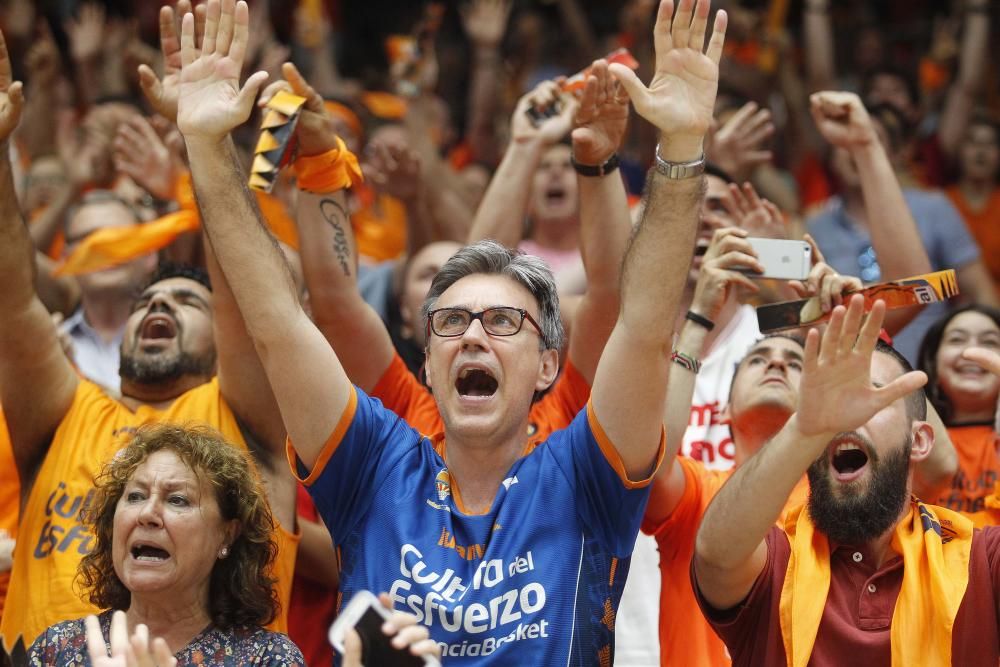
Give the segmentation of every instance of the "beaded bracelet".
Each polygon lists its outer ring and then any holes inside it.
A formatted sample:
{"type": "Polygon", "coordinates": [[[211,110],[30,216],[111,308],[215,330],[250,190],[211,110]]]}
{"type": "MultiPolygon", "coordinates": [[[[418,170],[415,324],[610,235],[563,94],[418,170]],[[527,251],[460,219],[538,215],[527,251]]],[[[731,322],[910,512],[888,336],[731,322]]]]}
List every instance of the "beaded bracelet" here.
{"type": "Polygon", "coordinates": [[[675,363],[696,374],[698,373],[701,367],[701,362],[696,358],[674,349],[671,354],[670,360],[675,363]]]}

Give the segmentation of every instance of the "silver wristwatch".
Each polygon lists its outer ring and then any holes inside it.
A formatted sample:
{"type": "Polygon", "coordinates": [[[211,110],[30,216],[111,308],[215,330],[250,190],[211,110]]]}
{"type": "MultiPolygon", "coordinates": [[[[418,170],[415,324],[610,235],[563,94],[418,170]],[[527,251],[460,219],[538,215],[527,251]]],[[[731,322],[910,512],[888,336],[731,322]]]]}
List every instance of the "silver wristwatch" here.
{"type": "Polygon", "coordinates": [[[655,152],[655,165],[657,172],[669,179],[680,180],[698,176],[704,173],[705,169],[705,160],[704,153],[699,159],[692,161],[679,163],[666,161],[660,156],[659,143],[655,152]]]}

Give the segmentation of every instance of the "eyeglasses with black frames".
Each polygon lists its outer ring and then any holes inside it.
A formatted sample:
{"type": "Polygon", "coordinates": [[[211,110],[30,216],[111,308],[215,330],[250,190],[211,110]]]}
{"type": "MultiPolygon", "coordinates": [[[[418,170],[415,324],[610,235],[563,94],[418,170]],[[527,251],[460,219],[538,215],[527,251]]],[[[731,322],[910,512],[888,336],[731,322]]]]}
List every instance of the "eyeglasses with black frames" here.
{"type": "Polygon", "coordinates": [[[495,336],[512,336],[520,332],[525,320],[531,323],[541,336],[541,327],[533,317],[521,308],[500,306],[489,308],[476,312],[457,307],[436,309],[428,312],[428,326],[433,333],[440,337],[455,337],[463,335],[474,320],[479,320],[488,334],[495,336]]]}

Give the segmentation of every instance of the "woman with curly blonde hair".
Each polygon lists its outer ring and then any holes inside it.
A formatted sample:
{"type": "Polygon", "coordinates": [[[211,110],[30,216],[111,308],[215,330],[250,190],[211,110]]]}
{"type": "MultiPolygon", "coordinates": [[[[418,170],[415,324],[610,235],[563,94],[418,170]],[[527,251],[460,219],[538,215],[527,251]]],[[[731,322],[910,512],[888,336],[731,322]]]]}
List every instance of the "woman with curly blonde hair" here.
{"type": "Polygon", "coordinates": [[[99,665],[106,661],[108,647],[116,653],[131,634],[131,648],[137,659],[161,665],[242,664],[277,666],[304,664],[299,649],[285,636],[262,629],[277,614],[278,604],[270,572],[277,549],[272,535],[275,527],[260,481],[245,453],[225,441],[220,434],[209,428],[159,424],[139,428],[129,444],[109,462],[99,480],[93,503],[85,511],[95,537],[95,549],[82,560],[77,580],[90,602],[105,611],[98,616],[52,625],[32,646],[28,654],[32,665],[88,664],[99,665]]]}

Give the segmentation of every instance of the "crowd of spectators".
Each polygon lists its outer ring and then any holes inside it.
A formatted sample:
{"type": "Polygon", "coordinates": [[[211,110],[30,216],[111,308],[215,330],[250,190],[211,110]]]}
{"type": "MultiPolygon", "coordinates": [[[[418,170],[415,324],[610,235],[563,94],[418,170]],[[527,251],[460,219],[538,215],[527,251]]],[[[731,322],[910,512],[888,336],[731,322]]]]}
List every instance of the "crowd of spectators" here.
{"type": "MultiPolygon", "coordinates": [[[[765,587],[742,585],[775,577],[773,558],[753,571],[748,583],[719,555],[718,541],[732,526],[706,508],[737,481],[746,492],[766,488],[747,461],[800,423],[807,386],[805,365],[821,337],[761,336],[753,306],[818,296],[826,313],[837,308],[821,344],[858,333],[877,383],[894,385],[914,375],[886,371],[884,357],[927,374],[926,409],[905,412],[928,428],[915,438],[909,488],[917,497],[983,525],[1000,509],[1000,72],[993,40],[1000,33],[1000,7],[993,0],[714,0],[711,16],[722,10],[702,192],[656,190],[658,168],[675,161],[663,151],[682,133],[653,103],[677,100],[654,85],[684,45],[656,0],[249,0],[249,23],[240,34],[242,4],[183,0],[168,6],[119,0],[4,0],[0,27],[7,52],[0,58],[0,662],[71,660],[51,647],[76,640],[73,655],[84,656],[88,612],[114,637],[107,593],[80,591],[77,568],[113,547],[89,513],[98,497],[111,517],[107,475],[119,474],[125,489],[148,472],[149,461],[208,483],[203,499],[224,520],[240,520],[204,462],[185,449],[215,443],[205,424],[248,455],[254,497],[267,506],[266,572],[256,574],[274,585],[273,609],[229,617],[213,606],[195,604],[214,628],[245,633],[185,637],[182,624],[157,623],[141,576],[119,577],[152,636],[165,636],[178,660],[234,642],[235,651],[278,642],[261,664],[330,664],[334,655],[326,631],[364,567],[356,555],[362,539],[335,503],[377,501],[363,491],[322,496],[313,487],[368,427],[374,434],[391,429],[381,404],[422,435],[458,443],[463,407],[433,384],[434,340],[449,340],[436,303],[462,277],[455,265],[481,267],[471,273],[524,274],[529,288],[548,275],[519,254],[542,259],[555,282],[551,304],[532,291],[535,310],[472,300],[457,303],[485,310],[459,324],[491,341],[533,330],[543,341],[522,454],[537,457],[552,433],[554,448],[598,444],[629,492],[578,510],[613,546],[598,555],[614,562],[601,597],[608,637],[595,632],[580,665],[772,664],[776,657],[745,637],[768,630],[718,611],[743,604],[767,617],[765,587]],[[270,332],[261,335],[259,319],[292,307],[266,312],[272,295],[249,311],[250,267],[283,286],[275,258],[246,241],[244,257],[219,241],[234,238],[218,219],[258,210],[287,267],[290,288],[358,394],[331,403],[337,412],[318,442],[302,447],[301,414],[290,404],[322,402],[320,394],[293,397],[291,375],[276,377],[270,332]],[[656,475],[632,475],[625,450],[609,456],[608,353],[629,311],[629,273],[668,295],[660,330],[666,340],[664,427],[656,475]],[[297,114],[288,166],[277,173],[272,190],[231,188],[233,200],[215,192],[230,163],[205,156],[201,141],[210,123],[196,113],[191,85],[218,33],[237,93],[256,97],[249,116],[220,129],[233,169],[246,184],[268,103],[280,90],[307,99],[297,114]],[[870,327],[847,296],[865,286],[953,268],[960,295],[951,300],[883,313],[876,307],[883,341],[866,345],[870,327]],[[806,280],[764,281],[748,237],[806,239],[814,263],[806,280]],[[649,249],[670,201],[682,219],[690,198],[694,253],[649,249]],[[319,155],[355,156],[333,198],[304,164],[319,155]],[[633,547],[617,548],[638,518],[623,516],[649,485],[648,507],[633,547]],[[149,446],[164,434],[142,428],[155,421],[199,427],[149,446]],[[126,473],[104,467],[117,453],[148,447],[126,473]],[[514,333],[503,331],[507,310],[521,313],[514,333]]],[[[805,467],[780,497],[761,502],[788,531],[791,547],[767,532],[745,545],[747,563],[757,563],[759,541],[767,552],[802,562],[793,526],[809,493],[805,467]]],[[[483,496],[464,480],[459,507],[456,447],[431,499],[472,514],[496,511],[517,475],[502,475],[483,496]]],[[[436,635],[428,601],[424,622],[436,644],[401,614],[394,621],[416,652],[443,653],[447,663],[456,640],[436,635]]],[[[494,538],[441,532],[436,545],[476,560],[494,538]]],[[[478,366],[456,382],[462,395],[488,396],[507,387],[478,366]]],[[[382,468],[338,470],[340,485],[384,478],[382,468]]],[[[123,541],[134,555],[173,553],[172,544],[123,541]]],[[[421,616],[389,580],[385,604],[421,616]]],[[[211,543],[203,552],[227,559],[236,536],[211,543]]],[[[856,467],[883,473],[877,446],[856,467]]],[[[773,629],[791,661],[793,633],[773,629]]],[[[715,41],[686,50],[709,62],[715,41]]],[[[810,467],[808,483],[833,484],[810,467]]],[[[689,22],[694,0],[676,0],[689,22]]],[[[398,544],[385,556],[399,570],[398,544]]],[[[286,321],[290,341],[302,326],[286,321]]]]}

